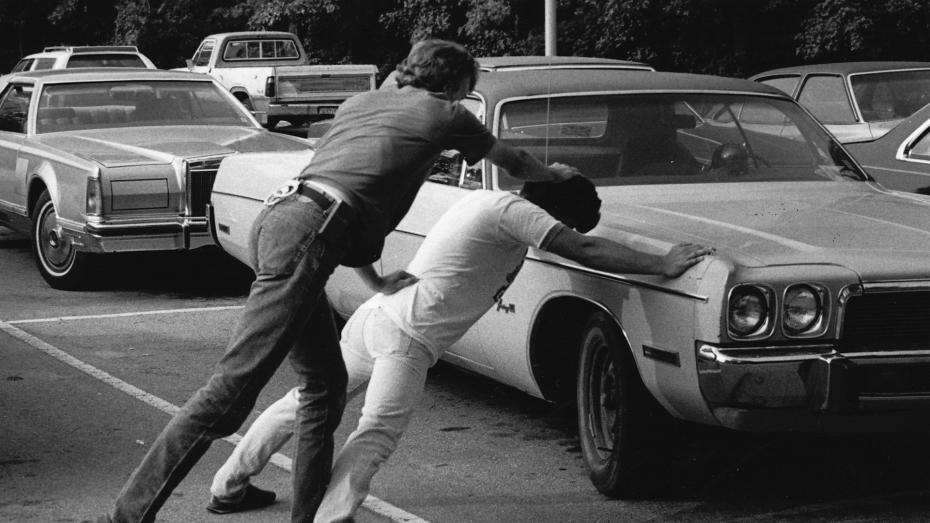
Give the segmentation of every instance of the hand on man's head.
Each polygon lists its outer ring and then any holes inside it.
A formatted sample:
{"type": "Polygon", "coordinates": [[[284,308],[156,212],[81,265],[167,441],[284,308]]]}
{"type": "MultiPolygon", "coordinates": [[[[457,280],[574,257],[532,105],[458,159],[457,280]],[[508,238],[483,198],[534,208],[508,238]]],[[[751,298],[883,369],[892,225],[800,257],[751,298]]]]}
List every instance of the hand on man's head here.
{"type": "Polygon", "coordinates": [[[549,170],[554,174],[555,178],[553,181],[565,181],[575,176],[582,176],[582,173],[575,167],[560,163],[555,162],[549,165],[549,170]]]}

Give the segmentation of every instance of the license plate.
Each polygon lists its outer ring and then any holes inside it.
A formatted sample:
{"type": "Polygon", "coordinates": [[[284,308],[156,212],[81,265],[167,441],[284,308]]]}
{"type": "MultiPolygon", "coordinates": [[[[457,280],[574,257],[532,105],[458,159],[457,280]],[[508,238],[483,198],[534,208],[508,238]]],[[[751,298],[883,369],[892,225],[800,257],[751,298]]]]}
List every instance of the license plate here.
{"type": "Polygon", "coordinates": [[[337,110],[338,106],[325,106],[323,107],[319,107],[318,112],[320,114],[335,114],[337,110]]]}

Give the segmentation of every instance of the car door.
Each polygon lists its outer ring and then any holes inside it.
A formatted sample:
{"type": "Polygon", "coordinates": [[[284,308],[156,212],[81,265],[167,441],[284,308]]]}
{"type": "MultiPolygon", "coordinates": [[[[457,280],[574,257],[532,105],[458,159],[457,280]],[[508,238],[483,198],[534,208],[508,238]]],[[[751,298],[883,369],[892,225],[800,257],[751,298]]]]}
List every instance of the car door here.
{"type": "Polygon", "coordinates": [[[26,128],[27,116],[34,86],[26,83],[16,82],[8,85],[0,95],[0,208],[22,215],[26,214],[26,198],[24,182],[25,170],[25,163],[20,161],[19,157],[26,139],[26,128]]]}
{"type": "Polygon", "coordinates": [[[842,143],[868,140],[872,140],[872,134],[868,124],[862,121],[857,115],[846,87],[846,83],[842,76],[829,74],[813,74],[806,77],[797,97],[797,101],[806,108],[842,143]]]}

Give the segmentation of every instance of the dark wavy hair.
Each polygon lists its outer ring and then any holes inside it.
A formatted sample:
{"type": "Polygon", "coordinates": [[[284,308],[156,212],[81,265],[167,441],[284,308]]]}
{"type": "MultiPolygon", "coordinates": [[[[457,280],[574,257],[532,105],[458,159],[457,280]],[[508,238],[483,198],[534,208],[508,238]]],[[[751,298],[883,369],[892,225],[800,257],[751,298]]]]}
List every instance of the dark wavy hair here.
{"type": "Polygon", "coordinates": [[[519,195],[545,210],[551,215],[558,220],[582,233],[586,233],[595,227],[599,221],[601,201],[592,182],[583,176],[574,176],[568,180],[560,182],[525,182],[519,195]]]}
{"type": "Polygon", "coordinates": [[[396,68],[397,72],[396,79],[398,87],[409,85],[433,92],[449,93],[458,89],[464,79],[469,79],[469,91],[473,90],[478,80],[479,67],[477,62],[464,46],[455,42],[438,39],[430,39],[417,42],[412,47],[408,55],[396,68]]]}

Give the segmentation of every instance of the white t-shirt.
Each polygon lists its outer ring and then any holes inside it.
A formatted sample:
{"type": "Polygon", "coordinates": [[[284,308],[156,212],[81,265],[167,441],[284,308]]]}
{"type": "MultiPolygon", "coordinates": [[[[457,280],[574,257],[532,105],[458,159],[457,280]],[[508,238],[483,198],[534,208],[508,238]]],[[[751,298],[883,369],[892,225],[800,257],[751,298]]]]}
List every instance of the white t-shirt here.
{"type": "Polygon", "coordinates": [[[510,192],[478,190],[469,194],[447,210],[429,232],[406,271],[420,278],[418,282],[391,295],[378,294],[361,306],[365,308],[379,307],[406,333],[429,348],[437,359],[443,351],[456,341],[491,307],[498,301],[519,272],[528,247],[545,248],[544,242],[554,236],[554,228],[564,226],[540,207],[510,192]]]}

